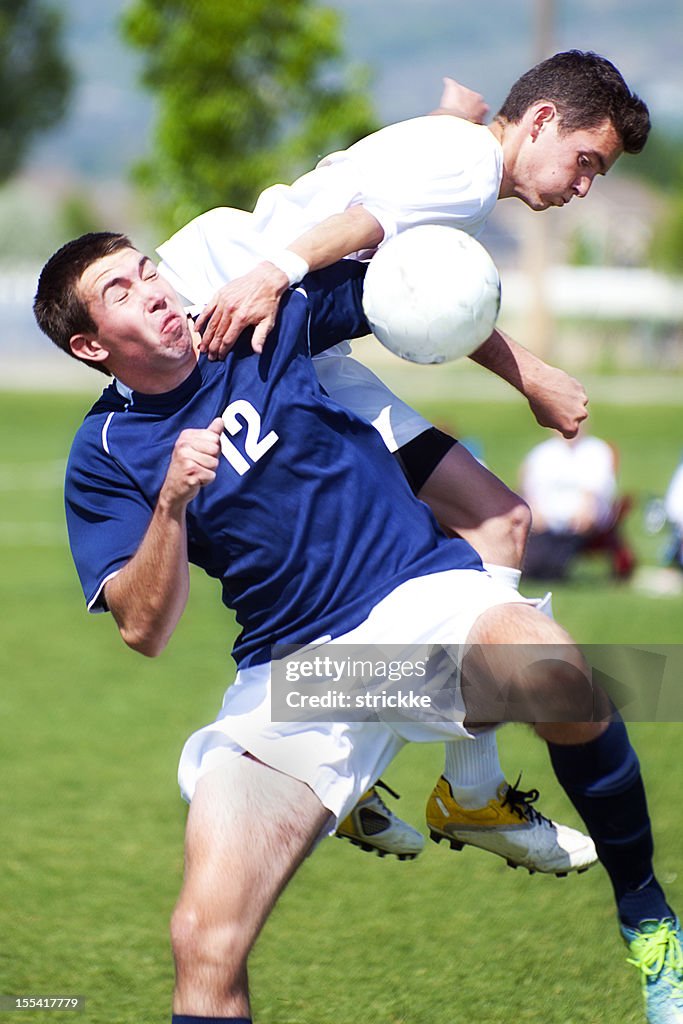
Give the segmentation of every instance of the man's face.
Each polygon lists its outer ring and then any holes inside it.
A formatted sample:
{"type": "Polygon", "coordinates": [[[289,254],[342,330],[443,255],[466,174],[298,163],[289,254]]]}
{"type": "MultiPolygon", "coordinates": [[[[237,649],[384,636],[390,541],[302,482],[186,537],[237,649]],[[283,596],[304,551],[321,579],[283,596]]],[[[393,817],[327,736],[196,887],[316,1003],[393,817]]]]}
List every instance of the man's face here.
{"type": "Polygon", "coordinates": [[[194,359],[190,329],[180,298],[170,284],[160,276],[152,261],[135,249],[126,248],[95,261],[83,274],[77,287],[97,327],[96,342],[108,353],[107,366],[115,375],[126,379],[129,367],[138,376],[145,373],[170,372],[194,359]]]}
{"type": "Polygon", "coordinates": [[[554,206],[564,206],[574,197],[584,197],[590,189],[596,175],[606,173],[622,153],[621,141],[611,123],[607,120],[597,128],[585,129],[562,133],[556,111],[549,117],[539,116],[532,120],[519,148],[512,169],[512,193],[523,200],[531,209],[538,211],[554,206]]]}

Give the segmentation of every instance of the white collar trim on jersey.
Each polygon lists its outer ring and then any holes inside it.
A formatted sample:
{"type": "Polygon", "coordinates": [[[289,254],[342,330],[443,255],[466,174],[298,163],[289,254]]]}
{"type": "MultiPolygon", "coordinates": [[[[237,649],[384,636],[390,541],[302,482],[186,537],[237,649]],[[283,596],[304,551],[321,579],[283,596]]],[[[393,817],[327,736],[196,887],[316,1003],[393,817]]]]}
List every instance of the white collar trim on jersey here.
{"type": "Polygon", "coordinates": [[[127,401],[132,403],[133,395],[133,390],[131,389],[120,381],[114,377],[114,382],[117,390],[127,401]]]}

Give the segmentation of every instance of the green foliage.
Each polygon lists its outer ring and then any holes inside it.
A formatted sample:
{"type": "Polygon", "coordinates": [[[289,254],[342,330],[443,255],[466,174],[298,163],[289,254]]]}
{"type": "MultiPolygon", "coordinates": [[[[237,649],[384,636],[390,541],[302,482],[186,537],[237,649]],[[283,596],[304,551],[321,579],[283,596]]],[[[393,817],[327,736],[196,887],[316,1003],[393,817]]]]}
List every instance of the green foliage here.
{"type": "Polygon", "coordinates": [[[19,167],[30,144],[36,135],[58,122],[64,114],[72,85],[72,72],[61,51],[61,15],[56,9],[46,6],[39,0],[0,0],[0,155],[0,182],[7,180],[19,167]]]}
{"type": "Polygon", "coordinates": [[[570,236],[570,248],[567,262],[573,266],[593,266],[605,264],[605,242],[603,233],[594,231],[587,225],[582,225],[570,236]]]}
{"type": "Polygon", "coordinates": [[[682,171],[677,194],[670,197],[665,214],[660,219],[655,229],[651,251],[651,263],[656,267],[679,275],[683,274],[683,200],[680,193],[683,188],[683,173],[682,171]]]}
{"type": "Polygon", "coordinates": [[[654,267],[677,274],[683,274],[683,176],[683,136],[653,130],[644,151],[629,166],[629,172],[662,190],[667,198],[666,208],[654,228],[650,254],[650,261],[654,267]]]}
{"type": "Polygon", "coordinates": [[[349,85],[342,74],[338,15],[307,0],[242,0],[238,3],[225,3],[221,0],[134,0],[124,16],[123,29],[126,39],[145,54],[144,83],[158,96],[158,119],[153,157],[139,168],[140,180],[152,191],[163,227],[176,228],[202,211],[221,204],[250,209],[260,191],[274,181],[289,180],[314,164],[320,155],[347,145],[376,127],[366,90],[367,74],[348,68],[355,80],[349,85]]]}
{"type": "Polygon", "coordinates": [[[92,202],[86,194],[74,192],[67,196],[62,203],[60,211],[60,218],[63,229],[63,237],[70,238],[75,238],[88,232],[104,230],[105,226],[100,215],[95,209],[92,202]]]}
{"type": "Polygon", "coordinates": [[[683,135],[666,132],[653,128],[643,152],[632,159],[624,155],[621,170],[627,170],[629,174],[667,191],[674,189],[683,182],[683,135]]]}

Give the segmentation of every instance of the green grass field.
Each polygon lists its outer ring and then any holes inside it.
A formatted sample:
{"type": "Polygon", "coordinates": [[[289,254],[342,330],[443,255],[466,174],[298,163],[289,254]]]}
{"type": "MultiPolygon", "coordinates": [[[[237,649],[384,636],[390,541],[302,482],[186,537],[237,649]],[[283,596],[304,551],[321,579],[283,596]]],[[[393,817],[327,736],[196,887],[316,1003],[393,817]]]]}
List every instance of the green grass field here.
{"type": "MultiPolygon", "coordinates": [[[[82,994],[88,1001],[82,1020],[100,1024],[167,1021],[173,974],[166,926],[181,879],[184,808],[174,783],[177,756],[186,735],[214,715],[233,669],[228,656],[233,629],[214,584],[195,574],[190,606],[167,652],[150,662],[125,649],[107,616],[87,617],[65,544],[60,484],[69,441],[89,401],[80,396],[3,394],[0,401],[0,544],[2,548],[0,646],[2,734],[1,757],[0,995],[82,994]]],[[[347,1024],[362,1019],[377,1024],[511,1024],[635,1024],[642,1019],[638,983],[617,936],[608,883],[601,869],[562,880],[509,871],[501,861],[470,849],[459,855],[432,844],[415,863],[382,860],[330,839],[309,859],[280,902],[255,952],[252,968],[255,1020],[264,1024],[347,1024]]],[[[679,643],[683,598],[651,598],[612,582],[597,562],[555,592],[556,615],[584,643],[679,643]]],[[[621,447],[623,486],[637,498],[628,528],[643,562],[656,564],[661,540],[643,534],[642,507],[647,496],[660,494],[683,448],[682,408],[601,406],[594,410],[594,429],[621,447]]],[[[640,724],[632,728],[649,788],[658,845],[657,867],[674,903],[683,908],[683,887],[678,875],[683,834],[680,806],[680,724],[640,724]]],[[[512,484],[521,457],[541,435],[521,403],[497,407],[460,401],[456,429],[481,440],[488,464],[512,484]]],[[[573,811],[551,777],[544,748],[522,727],[509,727],[501,737],[502,760],[510,778],[523,768],[523,785],[542,788],[542,810],[577,824],[573,811]]],[[[423,820],[423,803],[442,765],[439,748],[407,748],[386,776],[404,796],[397,809],[418,826],[423,820]]],[[[444,405],[424,409],[442,423],[452,419],[444,405]]],[[[22,1017],[43,1021],[45,1014],[25,1012],[22,1017]]]]}

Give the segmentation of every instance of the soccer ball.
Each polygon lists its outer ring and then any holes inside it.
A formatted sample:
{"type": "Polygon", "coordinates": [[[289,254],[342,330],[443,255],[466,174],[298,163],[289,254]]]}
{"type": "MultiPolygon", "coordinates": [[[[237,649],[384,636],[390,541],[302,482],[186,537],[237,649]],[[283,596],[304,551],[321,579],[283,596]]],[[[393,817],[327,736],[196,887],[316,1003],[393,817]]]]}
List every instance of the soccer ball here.
{"type": "Polygon", "coordinates": [[[374,334],[385,347],[402,358],[416,363],[431,364],[454,360],[471,354],[491,335],[497,319],[500,305],[500,281],[497,269],[486,249],[463,231],[447,226],[426,225],[409,229],[391,239],[379,249],[369,265],[364,284],[363,308],[374,334]]]}

